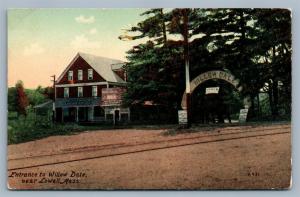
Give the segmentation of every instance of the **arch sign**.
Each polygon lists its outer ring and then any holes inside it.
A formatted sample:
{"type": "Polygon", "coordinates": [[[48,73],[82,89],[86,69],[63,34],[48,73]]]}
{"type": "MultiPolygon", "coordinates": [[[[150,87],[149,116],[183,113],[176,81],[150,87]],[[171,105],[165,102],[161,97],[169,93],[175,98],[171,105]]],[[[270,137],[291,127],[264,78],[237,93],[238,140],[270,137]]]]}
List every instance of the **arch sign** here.
{"type": "MultiPolygon", "coordinates": [[[[201,74],[199,75],[190,82],[191,94],[193,93],[193,92],[198,86],[206,81],[213,79],[217,79],[221,80],[226,81],[231,84],[239,91],[243,90],[242,89],[242,87],[238,87],[239,83],[239,80],[235,78],[232,74],[224,71],[218,70],[212,70],[214,71],[209,71],[201,74]]],[[[181,105],[183,109],[186,109],[186,90],[185,93],[183,95],[181,105]]],[[[244,99],[244,104],[249,106],[248,99],[246,99],[245,101],[244,99]]]]}

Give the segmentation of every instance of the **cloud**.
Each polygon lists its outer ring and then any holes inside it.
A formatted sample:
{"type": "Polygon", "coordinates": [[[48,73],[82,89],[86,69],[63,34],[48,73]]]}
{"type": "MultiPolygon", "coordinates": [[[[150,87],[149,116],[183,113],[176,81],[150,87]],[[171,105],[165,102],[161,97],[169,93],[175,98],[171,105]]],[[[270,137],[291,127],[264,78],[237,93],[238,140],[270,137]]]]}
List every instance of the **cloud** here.
{"type": "Polygon", "coordinates": [[[75,20],[76,22],[86,24],[90,24],[95,22],[95,17],[93,16],[86,17],[83,15],[81,15],[75,18],[75,20]]]}
{"type": "Polygon", "coordinates": [[[95,28],[93,28],[89,30],[89,33],[92,34],[96,34],[97,33],[97,29],[95,28]]]}
{"type": "Polygon", "coordinates": [[[101,43],[98,41],[91,41],[83,34],[81,35],[75,36],[75,37],[70,43],[71,47],[77,51],[88,51],[98,49],[101,47],[101,43]]]}
{"type": "Polygon", "coordinates": [[[25,47],[24,50],[24,55],[26,56],[37,55],[42,53],[46,50],[38,43],[34,43],[30,44],[31,45],[25,47]]]}

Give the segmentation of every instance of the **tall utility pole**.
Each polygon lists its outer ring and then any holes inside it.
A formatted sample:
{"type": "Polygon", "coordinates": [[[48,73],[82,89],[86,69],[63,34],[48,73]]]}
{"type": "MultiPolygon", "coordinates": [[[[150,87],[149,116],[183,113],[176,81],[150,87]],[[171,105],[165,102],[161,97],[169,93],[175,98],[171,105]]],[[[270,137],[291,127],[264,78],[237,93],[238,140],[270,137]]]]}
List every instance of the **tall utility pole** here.
{"type": "Polygon", "coordinates": [[[55,75],[53,75],[50,77],[54,80],[50,80],[53,82],[53,92],[54,90],[53,94],[54,93],[53,97],[53,101],[52,116],[52,120],[54,123],[56,118],[56,114],[55,111],[56,113],[55,106],[56,94],[56,90],[55,86],[56,80],[55,75]]]}
{"type": "Polygon", "coordinates": [[[187,123],[187,127],[190,127],[191,125],[191,103],[190,82],[189,63],[189,43],[188,38],[189,40],[188,23],[188,9],[184,9],[182,10],[183,14],[183,21],[184,29],[183,33],[184,41],[184,51],[185,69],[186,93],[186,97],[187,123]]]}

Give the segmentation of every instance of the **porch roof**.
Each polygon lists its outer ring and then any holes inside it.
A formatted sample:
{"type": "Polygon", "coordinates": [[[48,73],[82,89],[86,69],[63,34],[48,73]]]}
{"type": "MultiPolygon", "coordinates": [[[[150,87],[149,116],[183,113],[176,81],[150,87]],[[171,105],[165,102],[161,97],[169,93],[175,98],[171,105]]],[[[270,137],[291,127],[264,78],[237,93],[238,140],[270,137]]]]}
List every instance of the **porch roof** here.
{"type": "Polygon", "coordinates": [[[57,98],[55,101],[55,107],[84,107],[95,106],[99,106],[101,101],[101,97],[86,97],[84,98],[57,98]]]}
{"type": "Polygon", "coordinates": [[[37,105],[32,108],[37,109],[43,108],[50,109],[53,107],[53,101],[51,100],[49,101],[47,101],[41,104],[37,105]]]}

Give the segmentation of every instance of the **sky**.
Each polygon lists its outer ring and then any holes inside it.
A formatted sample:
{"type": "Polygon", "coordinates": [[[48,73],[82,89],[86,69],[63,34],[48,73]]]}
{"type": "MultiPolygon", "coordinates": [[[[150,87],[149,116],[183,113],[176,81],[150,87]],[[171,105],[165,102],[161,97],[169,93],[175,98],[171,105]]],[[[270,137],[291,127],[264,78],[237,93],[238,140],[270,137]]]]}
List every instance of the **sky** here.
{"type": "Polygon", "coordinates": [[[139,40],[129,41],[123,41],[117,38],[125,33],[124,29],[134,25],[145,18],[139,15],[146,10],[142,9],[10,9],[8,12],[8,86],[11,87],[15,85],[18,80],[22,80],[24,84],[25,88],[35,88],[40,85],[44,87],[52,85],[51,79],[51,75],[59,76],[79,51],[92,54],[126,61],[126,52],[134,46],[144,41],[139,40]]]}

